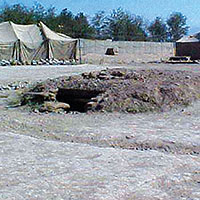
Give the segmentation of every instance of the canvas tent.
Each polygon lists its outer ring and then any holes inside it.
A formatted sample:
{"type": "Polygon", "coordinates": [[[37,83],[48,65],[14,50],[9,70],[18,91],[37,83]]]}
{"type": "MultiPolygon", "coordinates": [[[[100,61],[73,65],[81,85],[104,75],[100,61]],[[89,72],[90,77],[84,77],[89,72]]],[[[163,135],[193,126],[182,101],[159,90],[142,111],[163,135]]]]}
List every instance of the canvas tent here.
{"type": "Polygon", "coordinates": [[[191,60],[196,60],[200,59],[200,33],[197,33],[197,34],[190,36],[185,36],[177,41],[176,44],[176,56],[190,56],[191,58],[191,60]]]}
{"type": "Polygon", "coordinates": [[[0,59],[11,60],[27,61],[45,59],[52,59],[54,58],[60,60],[64,60],[75,59],[76,55],[76,51],[77,39],[73,39],[63,34],[57,33],[49,29],[46,25],[41,22],[35,26],[35,24],[29,25],[21,25],[15,24],[11,22],[4,22],[0,24],[0,59]]]}

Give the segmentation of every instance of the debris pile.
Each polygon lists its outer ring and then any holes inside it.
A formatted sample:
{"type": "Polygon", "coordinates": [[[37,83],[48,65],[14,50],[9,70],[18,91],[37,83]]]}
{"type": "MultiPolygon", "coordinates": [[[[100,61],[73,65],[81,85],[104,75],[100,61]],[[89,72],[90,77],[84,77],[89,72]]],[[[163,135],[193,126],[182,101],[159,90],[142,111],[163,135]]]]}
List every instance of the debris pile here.
{"type": "MultiPolygon", "coordinates": [[[[188,106],[191,102],[200,98],[200,75],[196,73],[181,71],[173,71],[149,69],[145,70],[132,70],[121,68],[122,69],[109,69],[100,71],[86,72],[80,75],[61,77],[54,79],[49,79],[38,84],[23,95],[22,105],[29,105],[34,109],[36,108],[40,111],[50,112],[54,109],[48,109],[49,102],[60,103],[62,101],[65,111],[74,111],[85,112],[92,111],[115,112],[113,111],[135,113],[153,111],[166,111],[172,108],[176,108],[178,106],[188,106]]],[[[62,109],[59,103],[59,109],[62,109]]]]}

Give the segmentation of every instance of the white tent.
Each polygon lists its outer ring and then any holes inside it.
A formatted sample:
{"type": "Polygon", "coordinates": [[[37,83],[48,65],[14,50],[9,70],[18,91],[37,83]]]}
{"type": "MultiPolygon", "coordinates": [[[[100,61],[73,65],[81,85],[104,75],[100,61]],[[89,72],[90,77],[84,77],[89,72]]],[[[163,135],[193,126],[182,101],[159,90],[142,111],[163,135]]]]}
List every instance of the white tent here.
{"type": "Polygon", "coordinates": [[[76,49],[77,39],[73,39],[63,34],[57,33],[51,30],[45,25],[41,21],[38,25],[32,24],[34,25],[18,25],[11,22],[4,22],[0,24],[0,59],[14,60],[12,59],[23,61],[40,60],[41,58],[46,59],[46,58],[51,59],[53,58],[67,60],[71,59],[75,59],[76,53],[76,49]]]}

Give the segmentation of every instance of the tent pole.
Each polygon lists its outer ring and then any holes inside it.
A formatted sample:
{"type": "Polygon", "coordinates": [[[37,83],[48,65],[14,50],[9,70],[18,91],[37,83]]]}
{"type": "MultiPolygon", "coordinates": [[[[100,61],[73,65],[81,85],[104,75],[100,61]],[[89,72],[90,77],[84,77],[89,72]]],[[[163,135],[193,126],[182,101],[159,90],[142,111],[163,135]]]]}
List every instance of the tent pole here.
{"type": "Polygon", "coordinates": [[[49,39],[47,39],[46,42],[46,47],[47,51],[46,58],[49,59],[50,59],[50,54],[49,50],[50,52],[49,43],[49,39]]]}
{"type": "Polygon", "coordinates": [[[13,45],[12,60],[13,59],[15,59],[16,47],[16,41],[13,45]]]}
{"type": "Polygon", "coordinates": [[[22,62],[21,53],[21,44],[19,39],[18,38],[19,51],[19,58],[18,58],[20,62],[22,62]]]}
{"type": "Polygon", "coordinates": [[[81,42],[79,37],[78,41],[79,45],[79,63],[81,64],[82,63],[81,50],[81,42]]]}

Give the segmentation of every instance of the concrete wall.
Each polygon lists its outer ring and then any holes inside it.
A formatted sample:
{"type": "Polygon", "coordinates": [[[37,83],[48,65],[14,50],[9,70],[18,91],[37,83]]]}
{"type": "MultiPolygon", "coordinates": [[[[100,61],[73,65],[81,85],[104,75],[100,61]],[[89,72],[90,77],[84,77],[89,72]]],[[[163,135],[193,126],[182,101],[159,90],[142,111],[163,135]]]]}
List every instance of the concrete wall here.
{"type": "Polygon", "coordinates": [[[92,53],[104,55],[106,51],[107,48],[112,48],[120,54],[146,54],[155,55],[161,58],[172,56],[174,53],[174,47],[173,43],[167,42],[162,43],[160,42],[142,42],[130,41],[132,42],[126,41],[121,41],[101,40],[95,40],[81,39],[80,42],[81,50],[81,54],[84,55],[92,53]]]}

